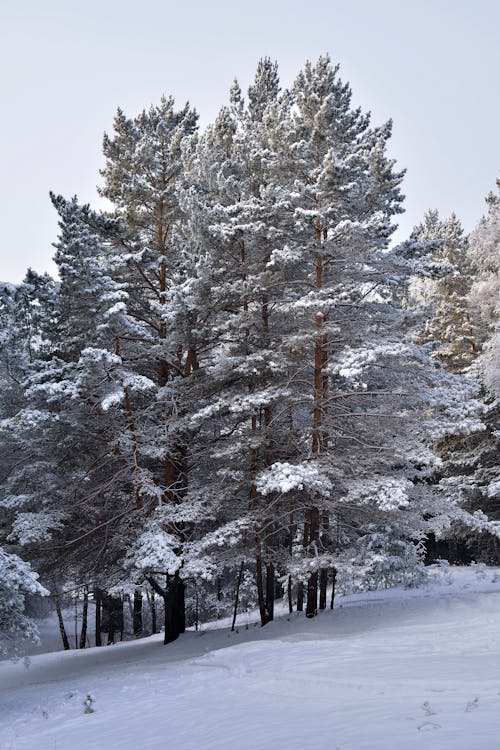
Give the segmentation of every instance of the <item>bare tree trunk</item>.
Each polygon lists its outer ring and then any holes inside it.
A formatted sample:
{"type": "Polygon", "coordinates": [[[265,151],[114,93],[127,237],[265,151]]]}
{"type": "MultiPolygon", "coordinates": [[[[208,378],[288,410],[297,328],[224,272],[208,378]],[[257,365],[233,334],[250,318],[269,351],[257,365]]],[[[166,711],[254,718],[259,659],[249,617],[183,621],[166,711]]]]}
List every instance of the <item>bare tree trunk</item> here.
{"type": "Polygon", "coordinates": [[[242,560],[239,571],[235,593],[233,617],[231,628],[231,632],[233,632],[235,628],[239,600],[239,596],[240,588],[242,580],[244,567],[244,560],[242,560]]]}
{"type": "Polygon", "coordinates": [[[287,593],[288,597],[288,603],[289,613],[291,614],[293,611],[292,589],[292,579],[290,574],[288,577],[287,593]]]}
{"type": "MultiPolygon", "coordinates": [[[[322,312],[318,312],[315,317],[316,329],[314,360],[313,424],[312,439],[312,454],[317,457],[326,446],[326,438],[323,422],[323,411],[327,386],[327,377],[325,373],[325,369],[328,362],[327,341],[324,331],[325,318],[322,312]]],[[[324,282],[324,272],[323,259],[321,253],[322,237],[326,236],[326,232],[322,232],[321,221],[318,216],[315,225],[315,239],[318,252],[316,259],[316,290],[322,290],[324,282]]],[[[312,617],[317,614],[318,581],[318,571],[316,570],[310,576],[307,588],[307,594],[306,617],[312,617]]],[[[308,511],[309,519],[309,535],[308,544],[312,546],[315,553],[319,536],[319,509],[313,505],[308,511]]]]}
{"type": "Polygon", "coordinates": [[[152,587],[164,600],[164,620],[165,624],[164,637],[164,643],[165,645],[177,639],[179,635],[185,632],[185,585],[177,572],[173,577],[167,575],[167,584],[163,589],[151,575],[146,578],[152,587]]]}
{"type": "Polygon", "coordinates": [[[268,622],[274,620],[275,583],[275,570],[272,563],[268,563],[266,566],[266,611],[268,622]]]}
{"type": "Polygon", "coordinates": [[[318,572],[314,571],[310,576],[308,581],[307,588],[306,616],[309,618],[314,617],[317,613],[317,605],[318,583],[318,572]]]}
{"type": "Polygon", "coordinates": [[[136,589],[134,592],[133,611],[133,631],[136,638],[143,636],[143,623],[142,610],[143,598],[142,593],[140,589],[136,589]]]}
{"type": "Polygon", "coordinates": [[[199,629],[200,624],[199,619],[199,589],[198,585],[195,585],[195,603],[196,601],[195,610],[195,631],[198,631],[199,629]]]}
{"type": "Polygon", "coordinates": [[[297,587],[297,611],[303,611],[304,603],[304,586],[302,581],[299,581],[297,587]]]}
{"type": "Polygon", "coordinates": [[[95,587],[94,591],[95,611],[95,643],[96,647],[102,646],[101,631],[101,591],[95,587]]]}
{"type": "Polygon", "coordinates": [[[109,612],[108,637],[108,645],[115,643],[115,637],[117,632],[123,633],[123,602],[121,597],[113,597],[107,597],[107,601],[109,612]]]}
{"type": "Polygon", "coordinates": [[[151,613],[151,630],[152,634],[157,634],[157,614],[156,607],[155,594],[154,589],[151,589],[151,595],[147,589],[146,592],[146,597],[150,607],[151,613]]]}
{"type": "Polygon", "coordinates": [[[152,629],[154,635],[158,632],[157,619],[157,613],[156,606],[155,593],[152,589],[151,596],[151,607],[152,625],[152,629]]]}
{"type": "Polygon", "coordinates": [[[327,599],[328,569],[324,568],[320,568],[320,584],[319,595],[319,609],[322,610],[326,609],[327,599]]]}
{"type": "MultiPolygon", "coordinates": [[[[318,572],[316,569],[309,577],[307,588],[306,617],[314,617],[317,613],[318,583],[318,572]]],[[[319,526],[319,511],[317,507],[311,507],[309,515],[310,519],[309,538],[310,544],[313,548],[313,552],[316,552],[316,545],[318,540],[319,526]]]]}
{"type": "Polygon", "coordinates": [[[336,580],[337,572],[336,568],[332,568],[332,589],[330,605],[330,609],[334,609],[335,592],[336,580]]]}
{"type": "Polygon", "coordinates": [[[65,628],[61,609],[60,604],[59,598],[56,594],[55,601],[55,606],[57,614],[60,633],[62,639],[64,650],[70,650],[70,646],[69,642],[65,628]]]}
{"type": "Polygon", "coordinates": [[[260,533],[257,527],[255,531],[256,551],[256,582],[258,599],[258,603],[261,622],[261,626],[263,626],[268,622],[266,608],[265,597],[264,592],[263,571],[262,548],[260,538],[260,533]]]}
{"type": "Polygon", "coordinates": [[[82,621],[82,625],[81,629],[80,638],[79,648],[84,649],[86,645],[87,635],[88,613],[88,599],[89,599],[87,586],[86,588],[85,586],[83,596],[82,621]]]}
{"type": "Polygon", "coordinates": [[[120,596],[120,618],[119,622],[120,628],[120,641],[123,641],[124,629],[124,613],[123,615],[124,600],[123,596],[120,596]]]}
{"type": "Polygon", "coordinates": [[[75,649],[79,648],[78,647],[78,593],[77,591],[74,600],[74,629],[75,645],[75,649]]]}

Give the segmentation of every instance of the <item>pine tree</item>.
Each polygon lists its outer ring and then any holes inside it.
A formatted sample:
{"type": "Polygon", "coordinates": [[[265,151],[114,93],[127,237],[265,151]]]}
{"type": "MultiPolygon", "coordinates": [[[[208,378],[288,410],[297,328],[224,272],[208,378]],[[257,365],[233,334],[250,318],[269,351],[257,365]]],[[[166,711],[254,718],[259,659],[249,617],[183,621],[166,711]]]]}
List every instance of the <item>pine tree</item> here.
{"type": "MultiPolygon", "coordinates": [[[[426,304],[429,316],[416,337],[434,344],[433,356],[442,361],[448,371],[467,374],[462,378],[464,385],[471,384],[468,399],[481,399],[476,407],[484,425],[469,434],[452,429],[441,436],[434,447],[442,461],[431,480],[458,505],[456,522],[445,528],[437,544],[431,536],[429,555],[450,556],[454,560],[464,562],[472,557],[492,560],[498,553],[497,530],[495,526],[495,509],[489,498],[489,490],[497,447],[494,435],[498,409],[488,394],[476,387],[474,392],[475,377],[481,372],[484,356],[478,356],[485,341],[485,326],[481,324],[478,302],[474,311],[470,299],[479,299],[475,290],[481,289],[480,227],[468,238],[464,237],[460,224],[454,215],[443,222],[436,211],[427,213],[423,223],[413,231],[413,239],[430,246],[430,276],[413,284],[413,297],[426,304]]],[[[491,247],[486,254],[491,263],[491,247]]],[[[479,226],[484,226],[487,220],[483,220],[479,226]]]]}
{"type": "Polygon", "coordinates": [[[473,322],[469,308],[468,299],[473,279],[473,272],[467,250],[467,239],[464,235],[462,227],[454,213],[447,220],[441,220],[437,211],[429,211],[425,216],[423,222],[413,230],[412,239],[429,245],[434,248],[430,254],[430,265],[433,275],[414,283],[412,295],[430,308],[424,329],[417,338],[421,342],[435,342],[436,346],[433,355],[443,363],[450,372],[462,372],[471,365],[477,354],[480,334],[473,322]]]}
{"type": "Polygon", "coordinates": [[[0,655],[14,656],[18,654],[23,641],[28,640],[38,642],[38,632],[35,625],[25,614],[25,599],[27,594],[43,596],[49,593],[39,582],[37,574],[33,572],[29,565],[21,560],[17,555],[9,553],[0,546],[0,655]]]}

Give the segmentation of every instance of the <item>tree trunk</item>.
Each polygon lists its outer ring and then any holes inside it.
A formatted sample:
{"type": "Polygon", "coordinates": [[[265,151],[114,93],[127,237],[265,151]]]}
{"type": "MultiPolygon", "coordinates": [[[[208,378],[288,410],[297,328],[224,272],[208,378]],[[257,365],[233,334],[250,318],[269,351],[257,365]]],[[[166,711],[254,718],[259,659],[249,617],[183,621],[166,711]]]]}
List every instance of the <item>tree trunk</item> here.
{"type": "Polygon", "coordinates": [[[170,643],[177,639],[179,635],[185,632],[185,584],[181,579],[178,572],[172,577],[167,574],[167,579],[166,588],[162,588],[152,575],[145,578],[150,584],[155,592],[159,594],[164,600],[164,645],[170,643]]]}
{"type": "Polygon", "coordinates": [[[266,566],[266,610],[267,622],[273,621],[274,617],[275,585],[275,570],[273,564],[269,563],[266,566]]]}
{"type": "Polygon", "coordinates": [[[298,581],[297,592],[297,611],[303,611],[304,603],[304,586],[302,581],[298,581]]]}
{"type": "Polygon", "coordinates": [[[107,599],[109,621],[108,628],[108,645],[113,644],[114,643],[117,632],[123,633],[123,603],[121,597],[110,597],[107,597],[107,599]]]}
{"type": "Polygon", "coordinates": [[[177,639],[179,635],[185,632],[185,585],[177,572],[169,583],[166,593],[165,600],[165,630],[164,643],[167,644],[177,639]]]}
{"type": "Polygon", "coordinates": [[[327,599],[328,569],[324,568],[320,568],[320,576],[319,605],[319,609],[322,610],[326,609],[327,599]]]}
{"type": "Polygon", "coordinates": [[[85,586],[83,597],[82,622],[80,637],[79,648],[84,649],[86,645],[87,634],[88,612],[88,590],[85,586]]]}
{"type": "Polygon", "coordinates": [[[335,589],[337,572],[336,568],[332,568],[332,591],[331,596],[330,609],[334,610],[335,589]]]}
{"type": "Polygon", "coordinates": [[[293,611],[292,589],[292,579],[290,574],[288,577],[288,584],[287,588],[288,602],[289,613],[291,614],[293,611]]]}
{"type": "MultiPolygon", "coordinates": [[[[312,442],[312,454],[317,457],[326,446],[326,436],[324,432],[323,417],[323,411],[327,386],[327,377],[324,372],[328,362],[327,343],[326,337],[323,331],[325,321],[323,313],[319,312],[315,315],[316,332],[314,362],[313,421],[312,442]]],[[[322,290],[324,281],[324,270],[323,261],[320,251],[323,235],[320,218],[318,217],[315,224],[315,239],[318,250],[318,254],[316,258],[316,290],[322,290]]],[[[307,594],[306,617],[312,617],[317,614],[318,583],[318,571],[316,570],[310,576],[307,587],[307,594]]],[[[319,509],[314,506],[308,510],[309,520],[309,535],[308,544],[313,546],[312,552],[316,553],[316,546],[319,539],[319,509]]]]}
{"type": "MultiPolygon", "coordinates": [[[[308,544],[313,554],[317,554],[317,544],[319,537],[319,511],[317,507],[313,506],[307,511],[308,521],[308,544]]],[[[306,616],[311,618],[317,614],[318,584],[318,571],[316,570],[310,575],[307,586],[307,593],[306,616]]]]}
{"type": "Polygon", "coordinates": [[[307,586],[307,594],[306,613],[306,617],[314,617],[317,613],[317,606],[318,584],[318,572],[316,571],[310,575],[307,586]]]}
{"type": "Polygon", "coordinates": [[[120,641],[123,641],[124,629],[124,623],[125,619],[123,613],[124,601],[124,597],[120,597],[120,641]]]}
{"type": "Polygon", "coordinates": [[[235,594],[234,606],[233,617],[231,628],[231,632],[233,632],[235,628],[239,600],[239,596],[240,588],[242,580],[244,567],[244,560],[242,560],[241,563],[238,576],[235,594]]]}
{"type": "Polygon", "coordinates": [[[258,603],[261,622],[261,626],[264,626],[268,622],[264,589],[263,572],[262,549],[260,538],[260,533],[257,526],[255,533],[256,551],[256,582],[258,599],[258,603]]]}
{"type": "Polygon", "coordinates": [[[152,628],[152,633],[155,634],[158,632],[157,623],[157,612],[156,608],[155,593],[152,589],[151,596],[151,606],[152,628]]]}
{"type": "Polygon", "coordinates": [[[55,606],[57,614],[59,626],[60,634],[62,639],[64,650],[70,650],[70,646],[64,624],[62,613],[58,595],[55,598],[55,606]]]}
{"type": "Polygon", "coordinates": [[[101,631],[101,592],[98,588],[94,589],[95,613],[95,643],[96,647],[102,646],[101,631]]]}
{"type": "Polygon", "coordinates": [[[136,589],[134,592],[133,611],[133,631],[136,638],[143,636],[143,623],[142,610],[143,598],[142,593],[140,589],[136,589]]]}

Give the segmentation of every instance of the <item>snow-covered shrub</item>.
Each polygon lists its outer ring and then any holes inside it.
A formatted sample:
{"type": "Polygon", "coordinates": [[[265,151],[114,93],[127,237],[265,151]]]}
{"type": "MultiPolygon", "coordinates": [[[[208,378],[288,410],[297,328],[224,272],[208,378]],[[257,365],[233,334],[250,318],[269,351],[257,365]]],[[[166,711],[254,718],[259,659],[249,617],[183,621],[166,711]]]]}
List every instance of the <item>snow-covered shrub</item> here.
{"type": "Polygon", "coordinates": [[[25,600],[27,594],[48,595],[48,591],[38,583],[38,574],[33,571],[30,566],[16,555],[8,553],[0,546],[0,655],[5,654],[16,655],[23,640],[38,641],[38,634],[35,625],[25,614],[25,600]]]}
{"type": "Polygon", "coordinates": [[[359,553],[352,561],[352,584],[353,590],[368,590],[401,585],[408,587],[419,585],[426,579],[426,573],[424,565],[424,543],[416,543],[399,535],[392,527],[388,526],[383,528],[370,528],[367,534],[360,539],[359,553]]]}

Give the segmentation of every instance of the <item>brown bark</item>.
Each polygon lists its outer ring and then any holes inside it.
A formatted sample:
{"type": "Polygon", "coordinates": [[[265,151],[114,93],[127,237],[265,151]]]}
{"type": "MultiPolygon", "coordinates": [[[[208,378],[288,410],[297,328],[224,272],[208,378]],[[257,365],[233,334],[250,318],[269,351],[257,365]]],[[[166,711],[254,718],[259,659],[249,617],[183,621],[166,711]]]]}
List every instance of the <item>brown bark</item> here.
{"type": "MultiPolygon", "coordinates": [[[[325,448],[326,439],[324,434],[323,413],[327,384],[325,369],[327,362],[327,344],[326,337],[323,332],[324,322],[324,317],[322,313],[315,315],[316,331],[314,356],[313,400],[314,404],[313,411],[312,455],[316,457],[325,448]]],[[[304,546],[309,546],[316,554],[316,545],[319,539],[319,509],[313,505],[306,512],[306,520],[308,540],[304,542],[304,546]]],[[[312,617],[317,614],[318,582],[318,572],[314,571],[310,576],[307,587],[306,617],[312,617]]],[[[316,260],[316,288],[319,292],[323,286],[323,279],[324,269],[322,256],[318,253],[316,260]]],[[[322,238],[325,234],[321,227],[319,216],[315,225],[315,238],[318,251],[322,243],[322,238]]]]}
{"type": "Polygon", "coordinates": [[[196,348],[192,345],[188,349],[185,363],[184,372],[184,377],[189,377],[193,371],[197,371],[199,368],[199,364],[197,356],[196,348]]]}

